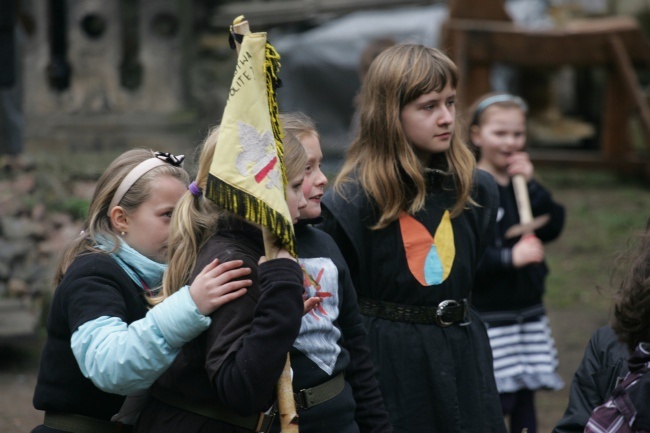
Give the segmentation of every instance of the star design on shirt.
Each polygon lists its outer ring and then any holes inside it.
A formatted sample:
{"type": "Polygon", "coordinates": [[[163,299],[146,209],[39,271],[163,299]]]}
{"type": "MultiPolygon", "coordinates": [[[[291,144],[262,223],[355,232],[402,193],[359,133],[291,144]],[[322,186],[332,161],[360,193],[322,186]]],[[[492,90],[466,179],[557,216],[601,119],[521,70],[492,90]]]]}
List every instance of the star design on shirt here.
{"type": "MultiPolygon", "coordinates": [[[[309,288],[313,288],[315,292],[313,296],[316,296],[322,298],[327,298],[332,296],[332,293],[322,290],[320,283],[322,277],[325,270],[322,267],[315,278],[312,277],[302,265],[301,267],[303,270],[304,278],[304,282],[305,292],[303,295],[303,300],[307,299],[311,296],[309,288]]],[[[317,305],[314,309],[309,312],[316,320],[320,320],[314,311],[315,309],[322,315],[327,316],[327,313],[321,305],[317,305]]]]}

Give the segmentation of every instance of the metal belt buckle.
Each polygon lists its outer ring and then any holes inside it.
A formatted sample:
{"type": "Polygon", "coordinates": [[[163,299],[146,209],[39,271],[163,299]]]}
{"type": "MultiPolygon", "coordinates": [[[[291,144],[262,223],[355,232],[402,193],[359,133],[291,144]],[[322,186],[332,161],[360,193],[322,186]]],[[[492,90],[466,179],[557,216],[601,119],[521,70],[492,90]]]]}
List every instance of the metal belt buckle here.
{"type": "Polygon", "coordinates": [[[454,300],[444,300],[439,303],[437,308],[436,313],[435,319],[437,324],[441,327],[447,327],[453,324],[454,321],[447,322],[442,319],[446,308],[451,306],[456,307],[460,307],[460,303],[454,300]]]}
{"type": "Polygon", "coordinates": [[[298,392],[294,394],[294,400],[297,408],[302,409],[306,409],[310,406],[309,405],[304,389],[303,389],[298,392]]]}
{"type": "Polygon", "coordinates": [[[271,426],[276,415],[276,411],[272,411],[271,414],[263,413],[260,414],[260,417],[255,431],[258,433],[267,433],[271,430],[271,426]]]}

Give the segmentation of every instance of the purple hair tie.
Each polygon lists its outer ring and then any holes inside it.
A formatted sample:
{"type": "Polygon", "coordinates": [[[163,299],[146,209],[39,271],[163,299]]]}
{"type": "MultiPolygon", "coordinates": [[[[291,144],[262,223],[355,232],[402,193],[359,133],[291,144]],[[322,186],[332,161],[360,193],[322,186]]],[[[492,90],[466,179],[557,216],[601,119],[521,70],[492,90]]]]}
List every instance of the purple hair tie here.
{"type": "Polygon", "coordinates": [[[197,186],[195,181],[193,181],[188,187],[189,190],[194,196],[199,197],[203,194],[202,193],[201,189],[197,186]]]}

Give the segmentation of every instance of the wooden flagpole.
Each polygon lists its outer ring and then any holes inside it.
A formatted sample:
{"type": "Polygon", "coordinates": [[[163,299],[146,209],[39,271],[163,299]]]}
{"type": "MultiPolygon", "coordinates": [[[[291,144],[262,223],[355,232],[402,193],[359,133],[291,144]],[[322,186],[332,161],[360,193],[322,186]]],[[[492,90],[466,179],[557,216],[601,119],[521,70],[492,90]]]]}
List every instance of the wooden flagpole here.
{"type": "MultiPolygon", "coordinates": [[[[291,376],[290,357],[288,352],[287,354],[286,363],[277,384],[278,409],[280,417],[281,433],[299,433],[298,420],[298,416],[296,411],[291,376]]],[[[276,258],[279,250],[276,241],[277,237],[265,227],[262,227],[265,251],[265,255],[268,260],[276,258]]],[[[233,22],[232,30],[234,34],[245,35],[251,32],[248,21],[244,20],[244,16],[239,16],[233,22]]],[[[239,54],[240,44],[235,37],[235,43],[239,54]]]]}

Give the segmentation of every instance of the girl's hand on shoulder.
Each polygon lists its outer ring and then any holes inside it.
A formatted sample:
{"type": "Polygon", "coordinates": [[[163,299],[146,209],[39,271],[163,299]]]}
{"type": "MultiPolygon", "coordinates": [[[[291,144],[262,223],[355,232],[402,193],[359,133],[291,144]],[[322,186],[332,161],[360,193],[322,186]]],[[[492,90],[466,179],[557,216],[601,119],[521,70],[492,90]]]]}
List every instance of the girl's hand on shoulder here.
{"type": "Polygon", "coordinates": [[[520,268],[527,265],[542,262],[544,258],[544,248],[542,242],[534,235],[528,235],[521,238],[512,248],[512,260],[514,268],[520,268]]]}
{"type": "Polygon", "coordinates": [[[247,292],[246,287],[252,286],[252,280],[248,279],[240,279],[250,273],[251,269],[247,267],[242,267],[244,261],[240,260],[234,260],[220,264],[217,258],[203,268],[203,269],[197,276],[190,287],[190,294],[200,313],[204,315],[209,315],[223,305],[242,296],[247,292]]]}
{"type": "Polygon", "coordinates": [[[516,152],[508,157],[508,169],[507,167],[508,175],[511,177],[517,174],[520,174],[524,176],[527,182],[533,179],[534,175],[534,167],[530,159],[529,155],[525,152],[516,152]]]}

